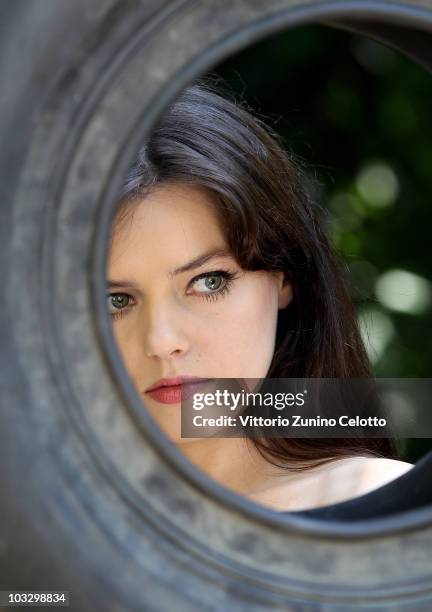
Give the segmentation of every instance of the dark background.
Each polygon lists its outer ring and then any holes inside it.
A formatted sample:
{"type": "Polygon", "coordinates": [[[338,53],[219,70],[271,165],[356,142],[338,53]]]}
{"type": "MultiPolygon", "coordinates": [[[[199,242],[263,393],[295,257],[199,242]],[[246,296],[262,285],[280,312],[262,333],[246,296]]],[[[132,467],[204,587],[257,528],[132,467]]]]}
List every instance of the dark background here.
{"type": "MultiPolygon", "coordinates": [[[[307,164],[311,185],[320,204],[330,212],[328,230],[333,243],[345,262],[351,294],[356,304],[363,334],[377,377],[432,378],[432,322],[431,243],[430,236],[432,217],[429,195],[432,191],[432,76],[408,58],[370,39],[324,26],[307,26],[277,34],[233,56],[213,69],[210,74],[221,76],[238,99],[246,101],[256,115],[262,118],[283,136],[287,148],[307,164]]],[[[414,462],[432,448],[432,439],[404,439],[399,442],[402,459],[414,462]]]]}

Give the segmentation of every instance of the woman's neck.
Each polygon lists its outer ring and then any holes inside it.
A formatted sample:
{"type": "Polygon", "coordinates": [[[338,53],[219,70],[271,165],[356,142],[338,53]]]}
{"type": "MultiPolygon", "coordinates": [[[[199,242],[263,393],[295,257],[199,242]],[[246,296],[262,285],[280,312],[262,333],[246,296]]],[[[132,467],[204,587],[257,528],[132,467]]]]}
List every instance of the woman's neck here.
{"type": "Polygon", "coordinates": [[[191,462],[208,476],[238,494],[251,497],[265,490],[274,485],[278,477],[283,476],[287,477],[289,472],[285,469],[275,467],[262,457],[251,442],[246,438],[206,438],[180,444],[176,446],[191,462]]]}

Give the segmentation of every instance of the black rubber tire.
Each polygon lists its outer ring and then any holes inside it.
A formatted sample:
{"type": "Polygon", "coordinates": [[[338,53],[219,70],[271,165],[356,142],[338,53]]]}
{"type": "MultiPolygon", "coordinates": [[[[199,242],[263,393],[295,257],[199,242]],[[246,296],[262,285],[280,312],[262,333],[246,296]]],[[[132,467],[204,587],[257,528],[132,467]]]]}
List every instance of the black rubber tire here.
{"type": "Polygon", "coordinates": [[[184,85],[232,53],[275,31],[306,23],[330,23],[361,28],[402,47],[405,31],[408,51],[428,66],[431,46],[432,0],[323,2],[299,0],[164,1],[158,0],[2,0],[0,7],[0,249],[2,292],[0,320],[1,357],[0,462],[0,589],[69,590],[72,610],[351,610],[432,610],[432,509],[428,507],[388,518],[350,523],[328,522],[276,514],[238,497],[204,478],[163,438],[140,404],[117,352],[105,308],[105,260],[116,191],[145,131],[184,85]]]}

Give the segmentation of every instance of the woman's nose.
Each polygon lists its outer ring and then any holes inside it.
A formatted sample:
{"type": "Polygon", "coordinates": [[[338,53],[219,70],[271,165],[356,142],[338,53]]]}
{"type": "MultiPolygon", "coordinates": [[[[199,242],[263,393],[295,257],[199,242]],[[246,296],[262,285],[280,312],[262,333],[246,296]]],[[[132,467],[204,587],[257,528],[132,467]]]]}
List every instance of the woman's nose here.
{"type": "Polygon", "coordinates": [[[175,355],[180,355],[186,352],[189,346],[184,327],[184,323],[178,313],[165,307],[158,306],[154,308],[148,315],[145,333],[145,352],[148,357],[158,357],[161,359],[166,359],[175,355]]]}

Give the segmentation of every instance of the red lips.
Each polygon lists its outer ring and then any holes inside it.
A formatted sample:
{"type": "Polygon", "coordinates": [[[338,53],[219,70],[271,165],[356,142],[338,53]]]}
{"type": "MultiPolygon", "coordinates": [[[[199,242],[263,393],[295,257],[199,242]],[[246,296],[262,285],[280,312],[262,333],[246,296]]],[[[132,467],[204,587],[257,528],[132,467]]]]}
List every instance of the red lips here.
{"type": "Polygon", "coordinates": [[[210,379],[188,376],[180,376],[173,378],[162,378],[148,388],[145,393],[160,403],[169,404],[180,403],[182,400],[192,396],[196,392],[200,392],[203,383],[207,382],[210,379]]]}

